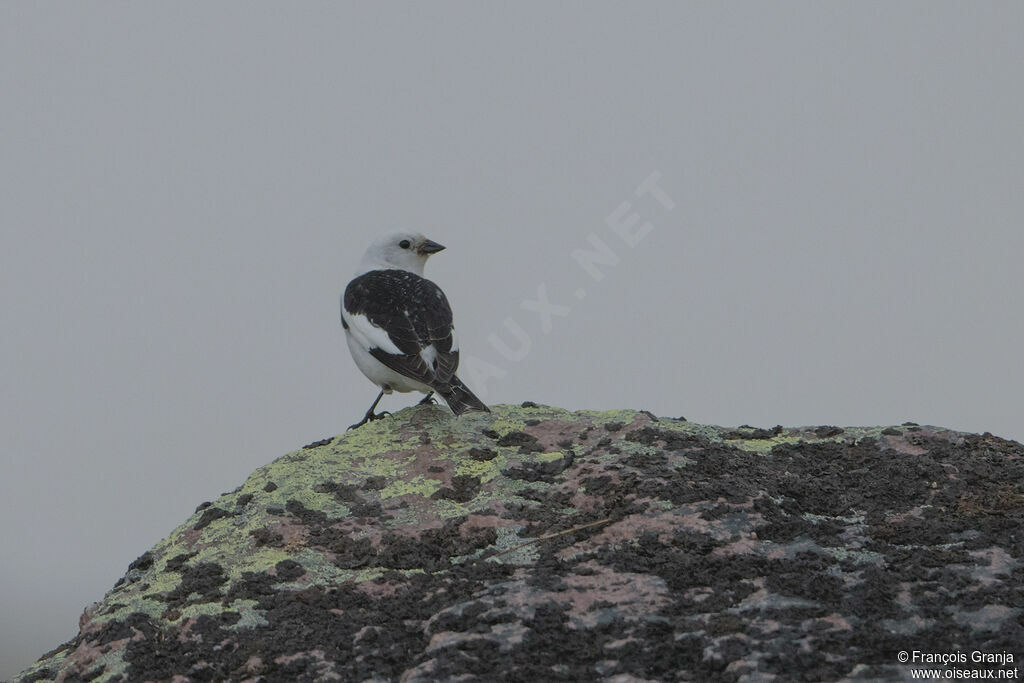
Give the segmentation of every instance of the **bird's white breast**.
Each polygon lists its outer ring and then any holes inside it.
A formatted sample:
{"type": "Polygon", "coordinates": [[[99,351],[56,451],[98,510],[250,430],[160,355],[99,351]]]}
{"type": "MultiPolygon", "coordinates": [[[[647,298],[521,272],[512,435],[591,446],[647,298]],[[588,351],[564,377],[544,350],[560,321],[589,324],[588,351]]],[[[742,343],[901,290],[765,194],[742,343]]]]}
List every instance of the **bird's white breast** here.
{"type": "MultiPolygon", "coordinates": [[[[360,335],[353,334],[353,325],[349,323],[349,329],[345,330],[346,341],[354,361],[362,373],[375,384],[382,387],[386,386],[395,391],[402,392],[418,391],[425,393],[432,391],[429,386],[400,374],[383,364],[370,353],[369,349],[382,347],[372,347],[365,344],[360,335]]],[[[401,352],[392,344],[396,352],[401,352]]],[[[351,316],[352,318],[360,317],[364,316],[351,316]]],[[[346,313],[346,320],[350,319],[346,313]]],[[[369,321],[365,323],[370,326],[369,321]]]]}

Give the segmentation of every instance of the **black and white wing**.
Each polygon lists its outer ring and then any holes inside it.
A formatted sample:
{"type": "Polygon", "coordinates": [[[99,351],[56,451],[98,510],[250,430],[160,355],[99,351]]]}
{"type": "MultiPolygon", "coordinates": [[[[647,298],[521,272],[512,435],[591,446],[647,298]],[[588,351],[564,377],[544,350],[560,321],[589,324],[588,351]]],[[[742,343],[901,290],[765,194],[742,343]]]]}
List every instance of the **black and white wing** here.
{"type": "Polygon", "coordinates": [[[432,387],[447,385],[457,369],[459,356],[450,306],[444,294],[436,284],[416,274],[401,270],[374,270],[354,278],[346,288],[342,302],[342,321],[346,328],[376,359],[394,371],[432,387]]]}

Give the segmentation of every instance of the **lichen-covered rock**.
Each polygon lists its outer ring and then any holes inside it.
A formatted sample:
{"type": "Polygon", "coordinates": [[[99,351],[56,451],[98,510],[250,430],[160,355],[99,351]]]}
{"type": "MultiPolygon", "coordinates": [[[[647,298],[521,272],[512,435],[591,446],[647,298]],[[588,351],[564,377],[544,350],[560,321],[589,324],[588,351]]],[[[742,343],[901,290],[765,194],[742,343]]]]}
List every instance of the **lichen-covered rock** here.
{"type": "Polygon", "coordinates": [[[136,560],[105,598],[84,611],[79,636],[40,659],[19,681],[593,680],[817,680],[907,677],[898,651],[1010,653],[1020,658],[1024,632],[1024,446],[994,437],[928,427],[724,429],[632,411],[574,412],[529,404],[455,418],[442,407],[422,405],[290,454],[256,471],[239,489],[199,508],[187,522],[136,560]]]}

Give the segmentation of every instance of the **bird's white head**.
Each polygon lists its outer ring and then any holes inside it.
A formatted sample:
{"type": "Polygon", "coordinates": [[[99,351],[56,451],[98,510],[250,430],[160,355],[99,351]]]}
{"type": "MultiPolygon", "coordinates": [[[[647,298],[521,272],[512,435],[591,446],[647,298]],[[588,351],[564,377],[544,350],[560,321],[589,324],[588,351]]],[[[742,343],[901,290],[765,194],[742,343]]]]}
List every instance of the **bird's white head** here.
{"type": "Polygon", "coordinates": [[[403,232],[396,232],[382,236],[372,243],[363,257],[359,270],[360,274],[379,269],[396,269],[409,271],[422,276],[425,264],[429,256],[446,248],[419,233],[403,232]]]}

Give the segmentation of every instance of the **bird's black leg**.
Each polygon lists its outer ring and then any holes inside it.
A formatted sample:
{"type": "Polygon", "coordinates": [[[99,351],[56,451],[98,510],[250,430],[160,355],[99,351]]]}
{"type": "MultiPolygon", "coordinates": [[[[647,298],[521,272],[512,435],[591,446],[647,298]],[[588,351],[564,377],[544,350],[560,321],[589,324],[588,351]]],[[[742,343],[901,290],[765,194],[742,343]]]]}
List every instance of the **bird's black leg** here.
{"type": "Polygon", "coordinates": [[[391,415],[387,410],[377,414],[374,414],[374,410],[384,394],[384,390],[382,389],[366,413],[361,421],[348,427],[348,430],[357,428],[370,421],[380,419],[387,415],[391,415]]]}
{"type": "Polygon", "coordinates": [[[430,391],[424,398],[418,402],[418,405],[436,404],[437,402],[433,397],[434,391],[430,391]]]}

